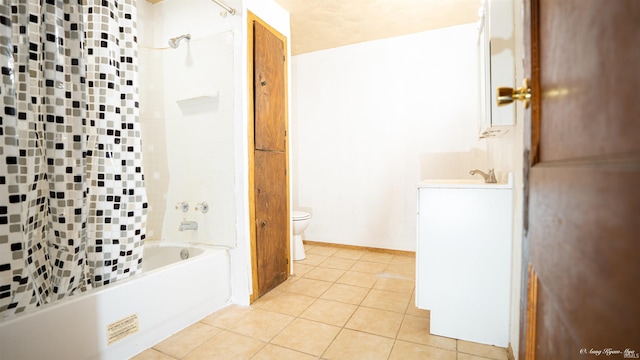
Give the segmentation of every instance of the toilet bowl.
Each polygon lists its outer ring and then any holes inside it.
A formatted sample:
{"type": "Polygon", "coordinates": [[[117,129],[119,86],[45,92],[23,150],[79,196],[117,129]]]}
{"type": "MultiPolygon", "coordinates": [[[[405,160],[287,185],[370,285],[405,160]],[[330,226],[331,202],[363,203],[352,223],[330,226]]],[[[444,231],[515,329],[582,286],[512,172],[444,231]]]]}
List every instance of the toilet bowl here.
{"type": "Polygon", "coordinates": [[[306,257],[302,240],[302,234],[309,224],[311,218],[311,214],[301,211],[292,211],[292,221],[293,235],[293,260],[302,260],[306,258],[306,257]]]}

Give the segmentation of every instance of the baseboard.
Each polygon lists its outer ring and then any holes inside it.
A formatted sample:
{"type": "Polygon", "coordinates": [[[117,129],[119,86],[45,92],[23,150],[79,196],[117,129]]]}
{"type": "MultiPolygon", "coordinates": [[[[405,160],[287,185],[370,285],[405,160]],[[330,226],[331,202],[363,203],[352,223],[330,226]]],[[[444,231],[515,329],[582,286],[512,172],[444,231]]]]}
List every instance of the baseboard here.
{"type": "Polygon", "coordinates": [[[515,359],[512,347],[511,348],[511,343],[509,343],[507,349],[507,356],[508,360],[515,360],[515,359]]]}
{"type": "Polygon", "coordinates": [[[307,240],[303,240],[304,245],[305,244],[319,246],[323,246],[341,248],[346,249],[359,250],[363,250],[376,252],[387,253],[396,255],[409,256],[415,256],[416,253],[412,251],[397,250],[371,247],[367,247],[351,245],[330,243],[320,242],[307,240]]]}

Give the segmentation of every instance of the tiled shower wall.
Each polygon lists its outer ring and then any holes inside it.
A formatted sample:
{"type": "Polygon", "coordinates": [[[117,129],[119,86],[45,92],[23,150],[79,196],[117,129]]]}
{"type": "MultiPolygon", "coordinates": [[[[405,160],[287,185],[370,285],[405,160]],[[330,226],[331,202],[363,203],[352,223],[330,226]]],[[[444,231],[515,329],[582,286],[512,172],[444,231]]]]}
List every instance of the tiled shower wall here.
{"type": "Polygon", "coordinates": [[[234,100],[234,53],[238,47],[232,27],[232,19],[219,16],[219,9],[208,0],[169,0],[153,5],[145,1],[138,1],[139,23],[140,97],[143,151],[149,200],[148,239],[207,243],[234,247],[236,243],[235,225],[236,221],[234,143],[234,108],[239,105],[234,100]],[[182,41],[177,49],[168,47],[167,39],[189,33],[192,41],[182,41]],[[177,231],[182,220],[198,221],[198,231],[177,231]],[[186,201],[190,207],[186,213],[176,209],[176,205],[186,201]],[[206,214],[196,209],[202,201],[210,205],[206,214]]]}

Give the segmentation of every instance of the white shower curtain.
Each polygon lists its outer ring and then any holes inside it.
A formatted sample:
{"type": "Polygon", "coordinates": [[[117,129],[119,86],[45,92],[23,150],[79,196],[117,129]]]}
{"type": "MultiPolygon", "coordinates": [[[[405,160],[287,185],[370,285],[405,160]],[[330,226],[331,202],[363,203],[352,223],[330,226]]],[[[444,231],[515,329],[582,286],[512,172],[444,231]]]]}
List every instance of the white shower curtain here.
{"type": "Polygon", "coordinates": [[[0,317],[7,317],[93,287],[105,285],[136,273],[141,267],[147,204],[142,167],[137,85],[136,0],[2,0],[0,10],[0,317]]]}

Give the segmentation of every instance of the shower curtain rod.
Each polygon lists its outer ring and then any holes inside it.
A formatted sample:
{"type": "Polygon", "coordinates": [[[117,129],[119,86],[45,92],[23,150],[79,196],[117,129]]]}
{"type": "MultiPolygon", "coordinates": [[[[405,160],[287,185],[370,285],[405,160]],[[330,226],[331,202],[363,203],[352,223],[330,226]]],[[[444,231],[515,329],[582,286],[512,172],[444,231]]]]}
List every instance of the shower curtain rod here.
{"type": "Polygon", "coordinates": [[[221,7],[230,14],[233,15],[235,14],[236,10],[233,8],[232,8],[220,0],[211,0],[215,3],[221,7]]]}

